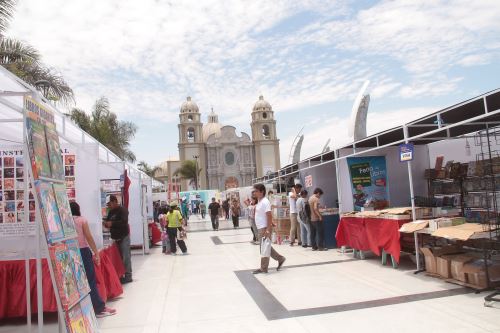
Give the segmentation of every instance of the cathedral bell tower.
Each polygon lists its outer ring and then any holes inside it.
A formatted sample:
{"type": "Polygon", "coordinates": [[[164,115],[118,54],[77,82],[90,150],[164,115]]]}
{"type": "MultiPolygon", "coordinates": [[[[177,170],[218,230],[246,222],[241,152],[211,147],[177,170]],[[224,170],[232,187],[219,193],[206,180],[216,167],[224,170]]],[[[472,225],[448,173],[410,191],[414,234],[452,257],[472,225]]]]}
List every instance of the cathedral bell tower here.
{"type": "MultiPolygon", "coordinates": [[[[203,139],[203,125],[201,121],[201,116],[197,104],[191,100],[191,97],[187,97],[186,101],[181,105],[179,114],[180,122],[178,126],[179,132],[179,142],[178,146],[179,150],[179,158],[181,162],[188,160],[196,161],[198,165],[198,169],[201,169],[197,182],[198,182],[198,189],[205,189],[207,185],[205,146],[203,139]]],[[[193,190],[195,189],[194,180],[182,180],[181,185],[181,191],[193,190]]]]}
{"type": "Polygon", "coordinates": [[[252,134],[252,138],[255,149],[255,156],[257,177],[265,176],[269,172],[277,171],[280,167],[280,160],[279,141],[276,130],[276,121],[274,118],[274,113],[270,104],[261,95],[258,100],[254,105],[252,113],[252,120],[251,124],[252,134]]]}

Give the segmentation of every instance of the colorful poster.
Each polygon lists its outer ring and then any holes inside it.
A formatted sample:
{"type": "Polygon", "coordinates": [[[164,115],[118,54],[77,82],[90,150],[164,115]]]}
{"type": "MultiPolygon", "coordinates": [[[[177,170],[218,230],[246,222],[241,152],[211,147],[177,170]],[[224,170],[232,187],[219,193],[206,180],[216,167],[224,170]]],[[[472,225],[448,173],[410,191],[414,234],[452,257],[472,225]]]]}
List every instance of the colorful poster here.
{"type": "Polygon", "coordinates": [[[90,288],[88,282],[79,247],[78,240],[76,239],[72,239],[65,241],[71,261],[76,284],[81,298],[90,292],[90,288]]]}
{"type": "Polygon", "coordinates": [[[28,193],[29,196],[28,207],[25,207],[24,198],[25,193],[24,172],[24,160],[23,151],[13,146],[10,147],[0,148],[0,237],[14,237],[24,235],[25,232],[24,219],[25,214],[29,214],[28,234],[34,234],[35,228],[35,212],[35,204],[33,194],[30,189],[28,193]]]}
{"type": "Polygon", "coordinates": [[[82,333],[95,332],[93,331],[87,330],[85,323],[85,320],[81,309],[79,305],[77,305],[67,312],[67,321],[68,331],[72,333],[82,333]]]}
{"type": "Polygon", "coordinates": [[[51,172],[48,154],[44,122],[36,115],[28,112],[27,121],[27,129],[30,149],[32,152],[31,156],[32,162],[32,167],[35,180],[40,177],[51,178],[51,172]]]}
{"type": "Polygon", "coordinates": [[[68,309],[70,308],[79,301],[80,297],[72,266],[72,259],[66,245],[63,243],[59,243],[49,247],[49,252],[54,270],[54,273],[59,294],[63,308],[68,309]]]}
{"type": "Polygon", "coordinates": [[[65,238],[76,237],[77,235],[73,218],[70,207],[68,198],[66,194],[66,188],[64,184],[58,184],[53,184],[54,193],[64,233],[65,238]]]}
{"type": "Polygon", "coordinates": [[[64,170],[65,178],[65,182],[67,190],[67,194],[69,201],[75,201],[76,199],[76,155],[68,150],[64,148],[62,158],[63,156],[64,170]]]}
{"type": "Polygon", "coordinates": [[[350,172],[354,205],[354,210],[360,211],[362,207],[370,207],[376,209],[383,209],[389,206],[389,194],[387,180],[387,173],[385,156],[368,156],[366,157],[357,157],[347,158],[348,167],[350,172]]]}
{"type": "Polygon", "coordinates": [[[61,150],[59,142],[59,138],[54,124],[46,124],[45,129],[47,143],[49,160],[51,169],[52,177],[53,179],[64,180],[64,176],[63,163],[61,154],[61,150]]]}
{"type": "Polygon", "coordinates": [[[46,234],[47,241],[52,244],[57,241],[64,239],[64,233],[62,224],[58,209],[56,200],[53,188],[51,183],[40,180],[36,180],[35,183],[35,187],[38,195],[39,201],[42,211],[42,219],[44,226],[46,234]]]}
{"type": "Polygon", "coordinates": [[[90,296],[86,296],[81,302],[80,305],[82,314],[84,318],[85,324],[87,328],[87,332],[98,332],[98,325],[91,301],[90,296]]]}

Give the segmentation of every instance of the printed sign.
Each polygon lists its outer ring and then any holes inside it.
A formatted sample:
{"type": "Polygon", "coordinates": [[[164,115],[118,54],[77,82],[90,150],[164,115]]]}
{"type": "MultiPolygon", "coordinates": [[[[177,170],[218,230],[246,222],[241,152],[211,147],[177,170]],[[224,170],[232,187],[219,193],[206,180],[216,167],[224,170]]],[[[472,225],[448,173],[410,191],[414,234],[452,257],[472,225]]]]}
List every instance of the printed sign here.
{"type": "Polygon", "coordinates": [[[414,157],[414,145],[411,143],[407,143],[409,144],[402,144],[399,146],[399,150],[400,162],[403,162],[412,161],[414,157]]]}
{"type": "Polygon", "coordinates": [[[313,185],[313,180],[312,175],[307,175],[309,176],[305,176],[304,182],[305,180],[305,187],[307,188],[311,188],[313,185]]]}
{"type": "Polygon", "coordinates": [[[347,161],[350,172],[354,205],[354,210],[360,211],[362,207],[372,207],[375,209],[383,209],[389,206],[389,197],[387,181],[386,161],[384,156],[374,156],[372,157],[361,157],[347,158],[347,161]]]}

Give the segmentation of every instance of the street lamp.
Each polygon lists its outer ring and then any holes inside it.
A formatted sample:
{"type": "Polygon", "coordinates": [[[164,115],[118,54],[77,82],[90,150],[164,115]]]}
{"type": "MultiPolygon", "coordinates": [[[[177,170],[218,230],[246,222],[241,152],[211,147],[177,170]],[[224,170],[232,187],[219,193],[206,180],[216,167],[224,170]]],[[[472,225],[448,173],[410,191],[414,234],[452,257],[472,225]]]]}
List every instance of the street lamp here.
{"type": "Polygon", "coordinates": [[[193,157],[195,160],[195,186],[196,192],[198,189],[198,161],[197,163],[199,156],[200,155],[193,155],[193,157]]]}

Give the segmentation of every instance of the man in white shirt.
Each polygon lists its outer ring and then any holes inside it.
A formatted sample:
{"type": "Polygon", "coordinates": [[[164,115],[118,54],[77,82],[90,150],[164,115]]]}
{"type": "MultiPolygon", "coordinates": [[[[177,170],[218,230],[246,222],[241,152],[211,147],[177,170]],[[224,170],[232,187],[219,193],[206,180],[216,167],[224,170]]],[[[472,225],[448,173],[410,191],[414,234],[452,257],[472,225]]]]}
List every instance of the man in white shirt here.
{"type": "Polygon", "coordinates": [[[290,218],[291,226],[289,240],[290,238],[290,246],[293,246],[295,242],[295,239],[297,239],[298,245],[302,245],[301,242],[301,238],[300,227],[298,223],[296,202],[298,198],[302,188],[302,184],[295,184],[292,188],[288,195],[288,198],[290,210],[290,218]]]}
{"type": "MultiPolygon", "coordinates": [[[[257,198],[258,202],[255,209],[255,223],[257,227],[258,231],[258,241],[265,237],[270,238],[272,233],[272,218],[271,205],[270,201],[266,197],[266,187],[262,184],[255,184],[254,189],[255,197],[257,198]]],[[[269,257],[261,257],[261,265],[260,269],[253,271],[253,274],[267,273],[269,264],[269,257]]],[[[278,265],[277,270],[279,271],[285,261],[285,257],[282,256],[271,247],[271,256],[273,259],[278,261],[278,265]]]]}

